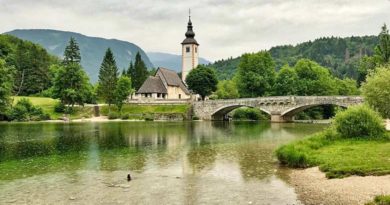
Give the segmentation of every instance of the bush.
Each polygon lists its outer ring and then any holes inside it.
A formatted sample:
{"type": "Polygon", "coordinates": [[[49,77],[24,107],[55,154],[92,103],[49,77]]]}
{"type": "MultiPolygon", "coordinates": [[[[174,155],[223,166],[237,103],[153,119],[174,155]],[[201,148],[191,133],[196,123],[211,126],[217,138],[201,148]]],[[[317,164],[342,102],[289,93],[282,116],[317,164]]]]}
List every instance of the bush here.
{"type": "Polygon", "coordinates": [[[147,121],[154,121],[154,115],[152,114],[145,114],[144,116],[144,120],[147,121]]]}
{"type": "Polygon", "coordinates": [[[344,111],[337,113],[334,120],[334,126],[338,134],[343,138],[382,138],[385,134],[385,130],[382,119],[379,114],[366,106],[356,106],[348,109],[344,111]]]}
{"type": "Polygon", "coordinates": [[[122,120],[126,120],[130,118],[129,114],[127,113],[123,113],[125,114],[121,114],[121,118],[122,120]]]}
{"type": "Polygon", "coordinates": [[[267,120],[268,118],[259,110],[255,108],[240,108],[236,110],[235,110],[233,114],[233,119],[238,120],[267,120]]]}
{"type": "Polygon", "coordinates": [[[200,118],[196,116],[194,116],[193,115],[192,120],[199,120],[200,118]]]}
{"type": "Polygon", "coordinates": [[[23,121],[32,121],[49,120],[51,116],[43,112],[42,108],[34,106],[33,105],[28,99],[24,98],[21,98],[17,103],[10,111],[9,116],[10,120],[23,121]]]}
{"type": "Polygon", "coordinates": [[[59,102],[57,103],[56,103],[54,107],[54,111],[58,113],[64,113],[66,108],[66,107],[63,103],[59,102]]]}
{"type": "Polygon", "coordinates": [[[111,119],[109,120],[114,119],[118,119],[119,118],[119,114],[115,112],[110,112],[108,115],[108,119],[111,119]]]}

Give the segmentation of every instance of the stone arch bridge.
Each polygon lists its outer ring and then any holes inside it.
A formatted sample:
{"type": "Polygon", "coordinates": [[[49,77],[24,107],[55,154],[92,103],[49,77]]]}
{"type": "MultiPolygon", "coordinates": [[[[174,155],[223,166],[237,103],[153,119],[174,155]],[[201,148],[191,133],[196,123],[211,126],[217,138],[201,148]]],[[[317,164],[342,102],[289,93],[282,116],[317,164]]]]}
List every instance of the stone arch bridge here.
{"type": "Polygon", "coordinates": [[[228,113],[237,108],[242,107],[248,107],[257,108],[270,115],[271,117],[271,122],[283,122],[292,121],[295,114],[309,108],[321,105],[335,105],[346,108],[350,106],[363,103],[363,98],[358,96],[282,96],[278,97],[270,97],[248,98],[238,99],[218,100],[198,101],[193,103],[193,107],[194,115],[204,120],[224,120],[228,113]]]}

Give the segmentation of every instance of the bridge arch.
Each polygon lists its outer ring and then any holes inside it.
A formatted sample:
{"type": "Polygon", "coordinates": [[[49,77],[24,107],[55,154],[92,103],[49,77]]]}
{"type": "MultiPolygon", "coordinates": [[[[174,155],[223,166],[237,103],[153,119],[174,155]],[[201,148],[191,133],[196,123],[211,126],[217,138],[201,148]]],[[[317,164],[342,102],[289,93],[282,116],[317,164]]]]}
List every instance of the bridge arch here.
{"type": "Polygon", "coordinates": [[[292,118],[292,117],[301,112],[310,108],[312,108],[325,105],[334,105],[339,107],[346,108],[348,107],[348,105],[339,103],[331,103],[327,102],[329,103],[316,103],[301,105],[290,108],[286,110],[281,113],[281,116],[288,119],[292,118]]]}
{"type": "Polygon", "coordinates": [[[255,108],[260,110],[263,112],[269,114],[267,115],[271,115],[271,112],[267,110],[260,107],[253,106],[249,105],[239,104],[231,104],[233,105],[228,105],[220,107],[214,111],[211,115],[212,120],[224,120],[225,116],[230,112],[238,108],[243,107],[255,108]]]}

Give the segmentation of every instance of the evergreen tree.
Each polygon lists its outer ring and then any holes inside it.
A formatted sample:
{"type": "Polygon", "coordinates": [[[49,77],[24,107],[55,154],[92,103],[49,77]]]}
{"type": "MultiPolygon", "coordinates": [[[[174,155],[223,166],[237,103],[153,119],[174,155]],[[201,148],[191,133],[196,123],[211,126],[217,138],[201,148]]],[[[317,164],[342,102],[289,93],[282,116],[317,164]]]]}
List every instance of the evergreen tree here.
{"type": "Polygon", "coordinates": [[[111,104],[115,103],[115,99],[114,92],[116,88],[117,84],[118,76],[118,70],[114,56],[110,48],[109,47],[106,51],[104,58],[99,71],[99,80],[98,95],[103,99],[104,99],[107,104],[111,105],[111,104]]]}
{"type": "Polygon", "coordinates": [[[81,62],[81,58],[80,51],[79,47],[76,41],[73,37],[71,37],[68,45],[65,49],[64,54],[64,58],[63,62],[65,65],[71,63],[79,63],[81,62]]]}
{"type": "MultiPolygon", "coordinates": [[[[134,79],[135,77],[135,71],[134,66],[132,60],[129,65],[129,68],[128,68],[126,73],[127,77],[131,78],[129,79],[134,79]]],[[[132,83],[133,84],[134,84],[133,80],[132,83]]]]}
{"type": "Polygon", "coordinates": [[[134,76],[132,76],[133,86],[137,91],[142,85],[147,78],[149,74],[146,66],[144,62],[141,57],[140,53],[138,52],[137,52],[134,65],[134,76]]]}

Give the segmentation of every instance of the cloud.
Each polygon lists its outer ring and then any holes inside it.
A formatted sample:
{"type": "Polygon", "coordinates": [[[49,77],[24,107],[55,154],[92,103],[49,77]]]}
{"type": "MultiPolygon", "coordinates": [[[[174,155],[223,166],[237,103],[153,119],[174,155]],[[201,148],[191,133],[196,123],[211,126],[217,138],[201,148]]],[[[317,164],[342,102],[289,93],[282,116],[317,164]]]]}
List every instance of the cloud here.
{"type": "Polygon", "coordinates": [[[192,17],[197,40],[201,44],[200,48],[201,56],[213,60],[240,55],[245,52],[252,52],[278,45],[287,44],[293,44],[325,36],[377,35],[381,25],[390,19],[390,1],[386,0],[371,1],[367,0],[330,0],[326,1],[306,0],[202,0],[194,1],[172,0],[161,1],[147,0],[82,0],[64,1],[42,0],[38,1],[22,0],[0,0],[0,17],[2,21],[0,32],[21,28],[44,28],[73,31],[87,35],[108,38],[115,38],[132,42],[138,45],[147,51],[157,51],[175,53],[181,53],[180,43],[184,38],[189,7],[192,11],[192,17]]]}

